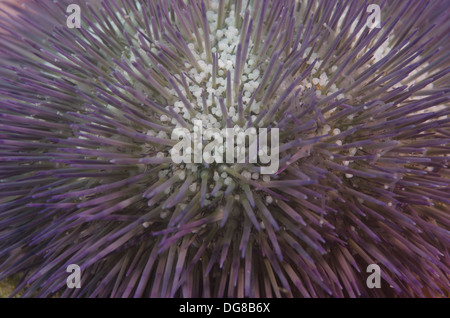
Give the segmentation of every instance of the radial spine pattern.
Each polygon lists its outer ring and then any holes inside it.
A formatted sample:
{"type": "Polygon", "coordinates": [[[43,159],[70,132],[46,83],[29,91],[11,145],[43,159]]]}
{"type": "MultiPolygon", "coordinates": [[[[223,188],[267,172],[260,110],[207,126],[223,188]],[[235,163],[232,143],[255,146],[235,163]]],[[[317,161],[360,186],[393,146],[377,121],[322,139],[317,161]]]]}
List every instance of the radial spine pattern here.
{"type": "MultiPolygon", "coordinates": [[[[9,5],[17,14],[4,13],[0,25],[0,280],[18,273],[24,275],[17,289],[25,296],[102,297],[403,297],[442,296],[449,292],[449,229],[450,78],[449,1],[372,1],[382,8],[381,28],[368,28],[368,1],[220,0],[80,1],[82,28],[68,29],[66,8],[71,1],[36,1],[9,5]],[[276,173],[262,174],[266,162],[226,162],[225,145],[197,162],[174,162],[175,129],[197,132],[199,128],[218,131],[266,128],[271,133],[279,131],[279,165],[276,173]],[[82,271],[82,289],[66,288],[67,265],[78,264],[82,271]],[[368,288],[366,267],[372,263],[381,267],[382,288],[368,288]],[[224,159],[209,162],[209,155],[224,159]]],[[[187,154],[206,148],[214,134],[193,141],[187,154]]],[[[237,146],[234,152],[248,158],[248,151],[237,146]]]]}

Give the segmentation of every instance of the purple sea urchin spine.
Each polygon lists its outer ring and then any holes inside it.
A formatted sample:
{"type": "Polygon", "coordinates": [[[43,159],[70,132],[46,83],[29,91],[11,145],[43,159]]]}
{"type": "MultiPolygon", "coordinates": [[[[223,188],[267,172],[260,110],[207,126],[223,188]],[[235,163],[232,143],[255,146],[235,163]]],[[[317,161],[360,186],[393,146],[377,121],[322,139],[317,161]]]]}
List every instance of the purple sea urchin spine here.
{"type": "MultiPolygon", "coordinates": [[[[382,10],[381,28],[367,28],[367,2],[233,0],[209,1],[123,1],[81,2],[82,28],[69,30],[66,23],[68,1],[28,1],[24,8],[8,4],[17,14],[0,18],[0,279],[19,273],[24,274],[16,291],[23,290],[23,295],[47,297],[56,292],[63,297],[371,297],[447,295],[449,283],[449,208],[450,80],[448,1],[376,1],[382,10]],[[170,137],[176,127],[194,131],[196,121],[201,121],[202,129],[279,128],[279,169],[275,174],[263,175],[264,162],[175,163],[170,154],[176,142],[170,137]],[[82,289],[65,288],[67,265],[78,264],[82,270],[82,289]],[[366,286],[368,264],[378,264],[382,270],[382,289],[366,286]]],[[[196,138],[188,152],[195,155],[208,141],[196,138]]]]}

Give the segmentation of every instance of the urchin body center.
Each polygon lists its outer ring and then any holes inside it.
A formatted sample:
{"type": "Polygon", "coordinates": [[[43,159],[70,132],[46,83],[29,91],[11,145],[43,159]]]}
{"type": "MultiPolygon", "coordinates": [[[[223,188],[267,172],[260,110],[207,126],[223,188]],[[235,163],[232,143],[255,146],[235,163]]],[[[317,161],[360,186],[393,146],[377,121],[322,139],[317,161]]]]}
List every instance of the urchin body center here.
{"type": "MultiPolygon", "coordinates": [[[[193,41],[187,45],[194,63],[190,60],[185,63],[185,71],[180,73],[179,85],[169,90],[173,102],[169,105],[170,114],[162,114],[159,118],[162,123],[170,123],[175,127],[171,136],[162,131],[148,130],[147,135],[163,138],[170,138],[177,141],[177,145],[167,151],[159,151],[157,157],[170,157],[174,165],[180,165],[192,173],[198,174],[205,169],[212,170],[210,177],[213,182],[221,178],[225,185],[234,185],[234,181],[225,171],[224,166],[247,176],[247,171],[237,164],[247,163],[260,165],[274,162],[278,153],[274,148],[275,144],[272,140],[278,139],[278,128],[267,132],[267,128],[254,127],[260,113],[262,102],[256,98],[255,93],[261,82],[260,71],[256,64],[259,58],[250,52],[254,42],[249,38],[246,47],[245,59],[238,55],[244,56],[242,45],[245,41],[237,28],[232,7],[227,18],[223,21],[222,26],[218,28],[218,8],[212,2],[210,10],[206,13],[212,46],[210,57],[203,46],[193,41]],[[260,138],[263,133],[264,139],[260,138]]],[[[253,171],[253,177],[265,174],[253,171]]],[[[258,64],[267,64],[266,60],[261,60],[258,64]]],[[[257,168],[264,170],[265,166],[257,168]]],[[[204,32],[199,28],[198,33],[204,32]]],[[[157,48],[153,48],[156,55],[157,48]]],[[[272,168],[272,173],[277,172],[272,168]]]]}
{"type": "MultiPolygon", "coordinates": [[[[286,90],[288,84],[278,80],[275,76],[282,65],[276,63],[264,54],[271,49],[270,41],[262,42],[260,50],[253,51],[255,44],[251,36],[251,22],[247,17],[243,17],[240,31],[236,26],[234,3],[230,7],[227,18],[219,25],[219,9],[217,3],[213,3],[206,13],[208,34],[209,40],[196,41],[193,36],[190,43],[186,45],[189,52],[182,71],[175,77],[171,74],[166,74],[173,86],[166,91],[171,101],[166,114],[161,114],[159,118],[162,123],[171,123],[174,128],[171,136],[163,131],[148,130],[146,134],[160,138],[176,140],[177,144],[169,150],[159,151],[156,155],[163,160],[170,157],[172,167],[159,173],[166,178],[173,174],[173,170],[182,169],[188,174],[194,174],[198,182],[188,188],[194,192],[201,191],[202,179],[207,179],[210,189],[216,189],[225,184],[228,190],[238,188],[238,184],[242,182],[236,175],[245,180],[257,180],[268,183],[271,174],[275,174],[279,167],[279,135],[276,121],[265,110],[270,103],[275,103],[277,98],[286,90]],[[268,66],[273,68],[272,76],[265,76],[268,66]],[[203,46],[202,41],[212,44],[210,48],[203,46]],[[264,125],[271,125],[269,132],[264,125]],[[262,142],[261,133],[265,136],[262,142]],[[236,174],[231,176],[230,171],[236,174]]],[[[322,98],[322,87],[326,87],[328,75],[324,72],[316,77],[304,79],[295,89],[299,93],[291,93],[290,97],[300,96],[308,90],[315,89],[315,98],[322,98]]],[[[312,64],[317,57],[315,53],[309,55],[311,48],[306,48],[303,58],[310,57],[306,64],[314,66],[314,73],[317,73],[320,63],[312,64]]],[[[157,45],[151,49],[155,56],[164,48],[157,45]]],[[[338,91],[334,83],[329,90],[328,96],[338,91]]],[[[205,25],[195,33],[202,34],[205,29],[205,25]]],[[[222,191],[212,191],[217,195],[222,191]]]]}

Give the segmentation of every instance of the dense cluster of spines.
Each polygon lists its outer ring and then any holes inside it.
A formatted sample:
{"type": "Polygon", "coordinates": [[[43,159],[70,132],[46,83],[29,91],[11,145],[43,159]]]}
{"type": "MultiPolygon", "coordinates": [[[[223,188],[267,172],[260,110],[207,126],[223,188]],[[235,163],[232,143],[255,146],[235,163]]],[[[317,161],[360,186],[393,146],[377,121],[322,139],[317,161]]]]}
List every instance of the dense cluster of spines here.
{"type": "Polygon", "coordinates": [[[72,30],[65,26],[66,1],[28,2],[16,16],[1,20],[0,152],[0,279],[19,272],[25,274],[18,290],[25,288],[24,296],[49,296],[56,291],[62,296],[243,297],[404,296],[443,295],[448,289],[448,230],[450,126],[449,109],[448,4],[444,1],[380,2],[384,15],[381,28],[367,29],[367,2],[349,1],[155,1],[113,0],[82,4],[83,27],[72,30]],[[259,164],[174,164],[170,157],[171,133],[175,127],[193,128],[193,119],[201,120],[206,127],[264,127],[280,129],[280,169],[276,174],[263,176],[259,164]],[[83,271],[83,289],[65,289],[67,264],[79,264],[83,271]],[[383,289],[367,289],[365,269],[369,263],[382,266],[383,289]]]}

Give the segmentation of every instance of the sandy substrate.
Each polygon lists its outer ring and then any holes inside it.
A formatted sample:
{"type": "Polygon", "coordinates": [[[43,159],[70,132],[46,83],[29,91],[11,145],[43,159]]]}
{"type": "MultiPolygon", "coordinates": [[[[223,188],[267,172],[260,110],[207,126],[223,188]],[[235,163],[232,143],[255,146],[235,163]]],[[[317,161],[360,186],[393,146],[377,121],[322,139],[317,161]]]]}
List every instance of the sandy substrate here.
{"type": "MultiPolygon", "coordinates": [[[[18,276],[17,278],[13,277],[14,278],[9,278],[4,280],[0,282],[0,298],[7,298],[13,291],[16,285],[19,281],[18,276]]],[[[16,296],[16,298],[18,297],[20,296],[16,296]]]]}

